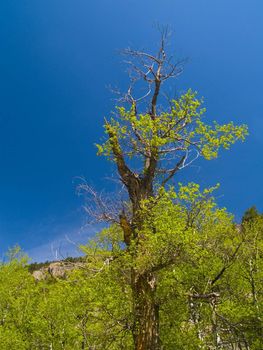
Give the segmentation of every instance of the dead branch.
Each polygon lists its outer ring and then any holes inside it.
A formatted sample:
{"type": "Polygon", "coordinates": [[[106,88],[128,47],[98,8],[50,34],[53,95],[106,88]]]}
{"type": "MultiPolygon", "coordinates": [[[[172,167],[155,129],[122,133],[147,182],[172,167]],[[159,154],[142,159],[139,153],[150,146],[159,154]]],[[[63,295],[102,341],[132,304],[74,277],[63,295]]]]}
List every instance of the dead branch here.
{"type": "Polygon", "coordinates": [[[93,187],[88,184],[84,178],[79,178],[80,182],[77,187],[77,194],[80,196],[84,196],[85,200],[85,203],[83,207],[89,218],[97,222],[119,223],[119,214],[121,209],[124,205],[122,201],[116,201],[116,194],[113,196],[114,200],[110,198],[111,197],[102,193],[98,193],[93,187]]]}

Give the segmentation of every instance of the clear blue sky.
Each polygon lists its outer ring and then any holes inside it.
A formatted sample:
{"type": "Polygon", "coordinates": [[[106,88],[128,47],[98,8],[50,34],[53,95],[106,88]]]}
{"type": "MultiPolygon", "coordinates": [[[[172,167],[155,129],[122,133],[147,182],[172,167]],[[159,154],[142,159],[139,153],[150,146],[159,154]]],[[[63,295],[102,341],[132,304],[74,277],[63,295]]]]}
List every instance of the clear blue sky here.
{"type": "Polygon", "coordinates": [[[102,128],[103,118],[113,107],[112,94],[107,90],[106,85],[117,85],[124,89],[127,83],[123,65],[117,51],[128,46],[153,49],[158,41],[158,34],[152,25],[157,22],[170,25],[174,31],[172,44],[179,57],[190,57],[184,73],[175,83],[176,89],[181,92],[190,87],[206,98],[207,118],[223,122],[231,120],[249,125],[250,135],[246,142],[233,147],[232,151],[221,153],[218,160],[211,162],[201,162],[185,172],[185,180],[195,180],[206,186],[221,182],[218,198],[220,205],[225,206],[239,219],[245,209],[254,204],[263,211],[262,195],[263,149],[263,0],[111,0],[22,0],[0,2],[0,237],[0,248],[1,254],[9,247],[18,243],[36,259],[49,258],[51,244],[65,244],[63,254],[68,254],[71,248],[64,242],[65,235],[75,242],[84,242],[90,229],[81,230],[84,220],[81,210],[81,200],[76,197],[73,180],[75,176],[83,175],[99,189],[110,187],[104,177],[111,176],[113,169],[102,159],[96,157],[96,151],[93,145],[103,134],[102,128]]]}

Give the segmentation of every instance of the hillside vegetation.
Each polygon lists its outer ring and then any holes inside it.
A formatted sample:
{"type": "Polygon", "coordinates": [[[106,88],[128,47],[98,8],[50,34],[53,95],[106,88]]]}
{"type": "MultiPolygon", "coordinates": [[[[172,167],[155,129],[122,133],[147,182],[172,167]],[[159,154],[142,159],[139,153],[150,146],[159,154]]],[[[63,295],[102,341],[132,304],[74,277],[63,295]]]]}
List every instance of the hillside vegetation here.
{"type": "MultiPolygon", "coordinates": [[[[261,215],[250,217],[246,214],[241,227],[237,227],[225,210],[216,208],[211,201],[204,201],[193,219],[193,226],[185,231],[186,207],[173,204],[169,199],[164,208],[159,208],[166,217],[165,222],[159,223],[161,232],[170,232],[169,245],[165,248],[166,235],[161,246],[151,239],[147,249],[153,249],[159,260],[163,249],[171,249],[174,245],[182,247],[175,264],[166,267],[158,277],[159,282],[157,294],[160,305],[160,339],[164,349],[262,349],[262,318],[263,296],[262,290],[263,266],[263,219],[261,215]]],[[[120,230],[116,228],[109,231],[104,231],[87,246],[82,248],[87,252],[85,258],[81,258],[81,268],[75,258],[69,261],[76,266],[63,278],[55,278],[49,275],[43,280],[37,281],[32,275],[33,265],[28,264],[26,257],[17,250],[13,250],[9,255],[10,261],[0,266],[0,339],[1,349],[38,350],[81,349],[93,350],[115,349],[134,349],[132,331],[134,319],[132,293],[129,278],[131,261],[122,248],[119,240],[120,230]]],[[[144,252],[136,264],[141,269],[153,265],[155,257],[144,252]]],[[[152,220],[158,221],[158,217],[153,213],[152,220]]]]}

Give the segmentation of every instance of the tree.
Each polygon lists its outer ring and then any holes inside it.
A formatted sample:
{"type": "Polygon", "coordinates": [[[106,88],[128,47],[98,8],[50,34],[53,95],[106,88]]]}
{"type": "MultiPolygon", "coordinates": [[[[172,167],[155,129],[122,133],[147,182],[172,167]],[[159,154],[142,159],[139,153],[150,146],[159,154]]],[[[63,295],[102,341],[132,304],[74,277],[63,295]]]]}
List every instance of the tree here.
{"type": "MultiPolygon", "coordinates": [[[[103,216],[119,224],[123,235],[122,240],[125,247],[124,251],[130,257],[130,284],[132,291],[132,297],[134,320],[132,327],[135,350],[157,350],[161,348],[159,330],[160,306],[157,297],[158,277],[163,269],[176,263],[180,254],[180,245],[164,246],[158,258],[154,255],[150,257],[147,248],[156,239],[160,244],[162,237],[158,234],[156,223],[151,219],[154,208],[159,206],[166,194],[165,188],[177,173],[191,163],[200,156],[208,160],[216,158],[221,148],[227,149],[238,140],[243,141],[247,133],[246,125],[237,126],[232,122],[222,125],[215,122],[210,125],[203,122],[205,111],[203,107],[203,100],[197,97],[197,93],[190,90],[177,98],[168,101],[167,105],[160,105],[162,88],[165,82],[177,76],[182,70],[181,62],[173,64],[166,50],[166,33],[163,32],[159,49],[156,55],[147,52],[128,49],[124,52],[129,58],[128,63],[131,68],[131,84],[123,100],[123,104],[117,106],[115,115],[105,121],[106,141],[98,145],[98,153],[111,159],[116,165],[119,177],[128,194],[127,202],[123,203],[118,220],[109,215],[103,216]],[[141,99],[134,97],[134,88],[139,81],[146,83],[148,90],[141,99]],[[150,259],[149,265],[143,269],[137,264],[140,259],[150,259]],[[147,233],[143,232],[147,225],[147,233]]],[[[199,214],[197,206],[196,213],[189,216],[185,230],[192,225],[195,217],[190,216],[199,214]]]]}
{"type": "Polygon", "coordinates": [[[259,218],[261,214],[258,211],[256,207],[257,206],[253,206],[251,207],[245,211],[245,212],[242,218],[242,224],[243,224],[254,221],[255,219],[259,218]]]}

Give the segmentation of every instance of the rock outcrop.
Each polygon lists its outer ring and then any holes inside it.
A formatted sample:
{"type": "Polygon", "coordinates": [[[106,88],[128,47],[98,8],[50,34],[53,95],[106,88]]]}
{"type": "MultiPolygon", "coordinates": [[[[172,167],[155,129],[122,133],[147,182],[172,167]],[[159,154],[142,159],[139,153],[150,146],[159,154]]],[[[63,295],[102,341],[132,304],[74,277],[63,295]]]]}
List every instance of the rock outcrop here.
{"type": "Polygon", "coordinates": [[[32,275],[36,281],[39,281],[47,279],[51,277],[55,279],[63,279],[67,278],[68,273],[74,269],[78,268],[81,265],[83,265],[83,263],[71,263],[60,261],[56,261],[58,262],[53,262],[46,266],[32,272],[32,275]]]}

